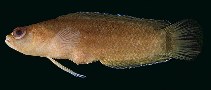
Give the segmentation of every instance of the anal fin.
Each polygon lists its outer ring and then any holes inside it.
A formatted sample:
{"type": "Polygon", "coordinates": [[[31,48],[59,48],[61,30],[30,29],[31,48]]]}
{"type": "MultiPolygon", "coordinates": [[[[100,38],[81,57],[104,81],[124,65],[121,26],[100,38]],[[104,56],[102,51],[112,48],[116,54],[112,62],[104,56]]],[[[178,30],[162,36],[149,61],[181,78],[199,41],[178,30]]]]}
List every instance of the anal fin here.
{"type": "Polygon", "coordinates": [[[106,66],[113,68],[119,69],[132,68],[143,66],[155,64],[165,62],[171,59],[171,58],[168,57],[164,55],[165,56],[162,56],[154,58],[137,59],[125,60],[120,60],[122,61],[116,60],[106,60],[108,59],[104,60],[100,60],[101,63],[106,66]]]}

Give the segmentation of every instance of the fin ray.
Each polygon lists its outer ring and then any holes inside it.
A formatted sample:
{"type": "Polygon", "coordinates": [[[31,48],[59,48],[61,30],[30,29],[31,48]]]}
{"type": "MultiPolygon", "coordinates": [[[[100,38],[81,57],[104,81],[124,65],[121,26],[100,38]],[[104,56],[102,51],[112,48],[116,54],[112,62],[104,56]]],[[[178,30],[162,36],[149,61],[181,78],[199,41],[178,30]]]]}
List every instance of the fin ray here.
{"type": "Polygon", "coordinates": [[[63,20],[74,19],[99,19],[103,20],[103,19],[107,21],[122,21],[126,22],[139,23],[148,23],[149,25],[153,25],[155,28],[159,30],[160,29],[164,28],[169,25],[170,25],[170,22],[169,22],[165,20],[156,20],[152,19],[136,18],[131,16],[123,15],[114,15],[105,13],[93,12],[78,12],[76,13],[72,13],[58,17],[57,19],[63,20]]]}
{"type": "Polygon", "coordinates": [[[54,63],[56,66],[65,71],[76,77],[85,78],[86,76],[79,74],[64,66],[55,60],[49,57],[46,58],[50,59],[50,61],[54,63]]]}
{"type": "Polygon", "coordinates": [[[171,53],[171,57],[174,58],[182,60],[184,59],[188,60],[192,59],[198,55],[200,53],[202,45],[202,33],[200,29],[199,25],[196,21],[188,19],[186,20],[184,20],[171,25],[163,29],[167,32],[169,32],[168,36],[169,36],[171,40],[167,41],[171,43],[172,50],[171,53]]]}
{"type": "Polygon", "coordinates": [[[170,60],[172,58],[167,57],[169,56],[163,55],[159,55],[161,56],[157,56],[152,58],[139,59],[135,60],[137,59],[129,60],[120,61],[114,60],[100,60],[101,63],[106,66],[113,68],[119,69],[132,68],[143,66],[155,64],[165,62],[170,60]]]}

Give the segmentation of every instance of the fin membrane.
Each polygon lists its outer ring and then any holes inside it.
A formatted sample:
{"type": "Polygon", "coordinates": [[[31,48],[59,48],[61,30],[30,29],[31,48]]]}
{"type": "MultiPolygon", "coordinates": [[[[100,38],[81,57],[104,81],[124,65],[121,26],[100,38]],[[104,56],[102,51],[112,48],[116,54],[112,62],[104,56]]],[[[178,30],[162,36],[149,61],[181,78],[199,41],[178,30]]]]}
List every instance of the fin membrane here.
{"type": "Polygon", "coordinates": [[[170,34],[167,34],[170,38],[166,41],[169,42],[172,48],[171,55],[172,58],[174,58],[182,60],[189,60],[194,58],[200,53],[202,45],[202,33],[200,29],[199,25],[196,21],[187,19],[189,20],[183,20],[174,24],[171,25],[163,29],[170,34]]]}
{"type": "Polygon", "coordinates": [[[135,23],[133,22],[140,23],[147,23],[152,26],[152,25],[157,29],[162,29],[167,26],[170,25],[170,22],[163,20],[161,20],[148,19],[140,18],[142,19],[134,17],[125,15],[114,15],[105,13],[93,12],[79,12],[75,13],[72,13],[58,17],[57,19],[63,20],[74,19],[84,19],[82,18],[89,19],[103,19],[107,21],[119,21],[130,22],[135,23]]]}
{"type": "Polygon", "coordinates": [[[57,66],[61,69],[71,74],[76,77],[85,78],[86,76],[76,73],[68,68],[60,64],[60,63],[53,59],[49,57],[46,57],[49,59],[57,66]]]}
{"type": "Polygon", "coordinates": [[[143,66],[155,64],[163,62],[165,62],[171,59],[172,58],[170,58],[167,56],[156,56],[158,57],[150,58],[141,59],[125,60],[121,61],[113,60],[100,60],[101,63],[106,66],[113,68],[119,69],[132,68],[143,66]]]}

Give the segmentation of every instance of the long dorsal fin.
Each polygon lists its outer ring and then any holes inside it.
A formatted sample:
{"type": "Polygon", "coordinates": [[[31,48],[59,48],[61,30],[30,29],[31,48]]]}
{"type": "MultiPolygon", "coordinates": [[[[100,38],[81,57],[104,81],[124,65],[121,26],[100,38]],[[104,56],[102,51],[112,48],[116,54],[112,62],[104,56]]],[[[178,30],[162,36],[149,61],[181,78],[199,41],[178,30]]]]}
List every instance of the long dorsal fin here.
{"type": "Polygon", "coordinates": [[[156,25],[157,27],[157,29],[161,29],[166,27],[167,26],[171,24],[170,22],[163,20],[146,19],[142,18],[138,18],[130,16],[124,15],[114,15],[105,13],[93,12],[79,12],[75,13],[71,13],[66,15],[63,15],[57,18],[58,19],[62,20],[75,19],[100,19],[104,20],[102,19],[109,21],[122,21],[127,22],[138,23],[142,24],[140,23],[149,23],[151,25],[156,25]]]}
{"type": "Polygon", "coordinates": [[[71,74],[76,77],[85,78],[86,76],[79,74],[64,66],[55,60],[49,57],[46,57],[49,59],[57,66],[61,69],[71,74]]]}

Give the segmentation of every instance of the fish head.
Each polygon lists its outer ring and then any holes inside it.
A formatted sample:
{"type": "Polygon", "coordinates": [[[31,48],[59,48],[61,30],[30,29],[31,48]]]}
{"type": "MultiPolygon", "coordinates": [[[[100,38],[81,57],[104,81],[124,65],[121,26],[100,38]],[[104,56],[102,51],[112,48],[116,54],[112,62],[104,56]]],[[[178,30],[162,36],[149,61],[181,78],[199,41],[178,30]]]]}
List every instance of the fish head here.
{"type": "Polygon", "coordinates": [[[45,39],[44,36],[48,36],[43,34],[45,33],[40,33],[40,30],[36,28],[33,28],[25,26],[26,27],[18,27],[14,29],[12,33],[6,36],[6,38],[5,43],[10,47],[15,50],[27,55],[40,56],[36,54],[40,54],[39,49],[40,51],[42,44],[43,46],[42,42],[46,40],[45,39]]]}

